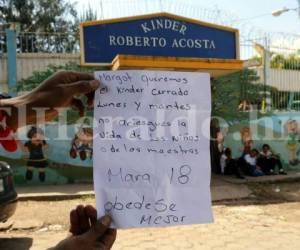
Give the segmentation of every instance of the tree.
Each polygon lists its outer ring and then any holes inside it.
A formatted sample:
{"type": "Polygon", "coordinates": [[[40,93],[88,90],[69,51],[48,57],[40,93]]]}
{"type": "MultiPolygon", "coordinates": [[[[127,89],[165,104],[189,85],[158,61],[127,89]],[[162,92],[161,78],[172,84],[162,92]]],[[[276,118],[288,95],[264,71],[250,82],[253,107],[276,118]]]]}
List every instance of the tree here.
{"type": "Polygon", "coordinates": [[[32,11],[34,8],[34,4],[32,0],[27,0],[29,1],[23,0],[0,0],[0,23],[3,24],[12,22],[16,22],[22,24],[22,28],[26,31],[33,22],[32,11]]]}
{"type": "Polygon", "coordinates": [[[96,20],[98,16],[97,11],[98,10],[93,10],[91,6],[89,5],[88,4],[88,8],[82,13],[80,18],[80,22],[95,20],[96,20]]]}
{"type": "Polygon", "coordinates": [[[271,68],[278,69],[296,70],[300,70],[300,58],[298,55],[294,54],[290,54],[287,56],[280,54],[273,54],[271,58],[271,68]]]}
{"type": "Polygon", "coordinates": [[[258,82],[259,78],[254,70],[246,69],[245,70],[221,77],[213,81],[212,86],[212,115],[219,117],[231,122],[240,122],[249,119],[249,114],[246,112],[238,112],[238,108],[239,104],[242,100],[248,100],[252,105],[256,105],[259,109],[264,95],[264,91],[269,91],[273,92],[277,90],[269,86],[265,86],[258,82]]]}
{"type": "Polygon", "coordinates": [[[72,31],[74,26],[77,15],[74,4],[73,6],[65,0],[41,0],[37,1],[31,0],[0,0],[0,22],[5,23],[16,22],[20,24],[20,32],[68,32],[72,31]]]}
{"type": "Polygon", "coordinates": [[[98,15],[97,10],[91,9],[93,8],[89,5],[88,4],[88,8],[81,12],[81,13],[79,17],[80,18],[76,18],[76,24],[74,28],[74,31],[77,35],[79,32],[79,24],[82,22],[88,21],[97,20],[98,15]]]}
{"type": "Polygon", "coordinates": [[[37,1],[31,0],[0,0],[0,23],[4,24],[14,22],[19,23],[20,32],[27,32],[26,36],[19,35],[17,43],[20,52],[61,52],[65,49],[67,52],[72,50],[77,42],[77,37],[71,39],[70,34],[74,37],[74,33],[77,29],[78,22],[77,17],[77,13],[74,6],[65,0],[41,0],[37,1]],[[46,35],[41,33],[60,33],[60,35],[46,35]],[[64,45],[64,43],[71,45],[70,47],[64,45]]]}

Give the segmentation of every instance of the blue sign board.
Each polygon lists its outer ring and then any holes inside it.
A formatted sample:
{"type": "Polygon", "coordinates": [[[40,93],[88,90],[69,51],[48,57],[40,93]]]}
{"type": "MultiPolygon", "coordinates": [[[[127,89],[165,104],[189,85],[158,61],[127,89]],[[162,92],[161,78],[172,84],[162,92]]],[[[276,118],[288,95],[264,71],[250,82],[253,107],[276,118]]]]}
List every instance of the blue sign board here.
{"type": "Polygon", "coordinates": [[[204,58],[225,59],[239,59],[238,50],[238,30],[221,26],[205,23],[182,17],[176,16],[166,13],[157,14],[133,17],[99,21],[86,22],[81,24],[81,63],[84,65],[91,65],[110,64],[117,54],[127,55],[154,56],[179,57],[204,58]]]}

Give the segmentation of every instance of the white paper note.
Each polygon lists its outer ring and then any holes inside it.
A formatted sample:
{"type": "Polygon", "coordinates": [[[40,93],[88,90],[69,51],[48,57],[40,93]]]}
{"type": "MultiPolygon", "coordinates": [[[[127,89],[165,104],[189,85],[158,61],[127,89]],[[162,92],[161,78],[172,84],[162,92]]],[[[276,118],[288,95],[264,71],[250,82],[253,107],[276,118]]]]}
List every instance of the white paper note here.
{"type": "Polygon", "coordinates": [[[93,158],[94,172],[94,182],[98,215],[110,214],[113,219],[113,227],[120,228],[147,227],[161,227],[175,225],[209,223],[213,221],[211,206],[210,181],[210,153],[209,148],[211,99],[209,74],[201,73],[161,71],[123,70],[119,71],[103,71],[95,72],[95,77],[101,81],[102,85],[95,93],[93,158]]]}

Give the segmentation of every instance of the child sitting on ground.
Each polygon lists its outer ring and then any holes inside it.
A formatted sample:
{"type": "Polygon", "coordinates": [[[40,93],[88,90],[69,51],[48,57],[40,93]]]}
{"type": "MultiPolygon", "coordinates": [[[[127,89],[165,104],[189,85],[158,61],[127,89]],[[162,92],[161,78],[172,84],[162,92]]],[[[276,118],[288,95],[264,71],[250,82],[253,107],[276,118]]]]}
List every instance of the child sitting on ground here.
{"type": "Polygon", "coordinates": [[[223,153],[220,160],[221,169],[221,173],[227,175],[235,175],[237,178],[244,179],[244,177],[242,175],[237,163],[235,159],[232,158],[232,153],[230,148],[226,148],[223,153]]]}
{"type": "Polygon", "coordinates": [[[257,159],[259,155],[259,152],[255,149],[253,149],[250,151],[251,152],[244,155],[244,160],[245,162],[244,167],[243,171],[244,169],[245,174],[252,176],[263,176],[264,174],[261,170],[261,169],[257,164],[257,159]]]}
{"type": "Polygon", "coordinates": [[[260,153],[260,155],[258,159],[258,165],[261,166],[262,170],[265,174],[270,175],[276,174],[275,170],[276,164],[278,167],[278,173],[284,175],[288,174],[284,171],[284,170],[279,156],[273,153],[273,152],[268,144],[264,144],[260,153]]]}

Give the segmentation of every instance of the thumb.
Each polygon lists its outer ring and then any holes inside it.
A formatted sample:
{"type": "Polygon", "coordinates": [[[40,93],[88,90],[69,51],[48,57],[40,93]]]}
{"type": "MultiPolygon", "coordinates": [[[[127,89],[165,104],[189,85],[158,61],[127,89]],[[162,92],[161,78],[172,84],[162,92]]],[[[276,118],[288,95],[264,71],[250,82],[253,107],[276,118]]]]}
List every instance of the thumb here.
{"type": "Polygon", "coordinates": [[[87,94],[93,92],[100,86],[100,82],[97,80],[93,80],[89,81],[83,80],[84,81],[80,81],[65,85],[63,86],[67,88],[68,92],[72,94],[72,95],[76,95],[87,94]]]}
{"type": "Polygon", "coordinates": [[[111,222],[111,218],[107,215],[106,215],[97,220],[97,221],[85,235],[87,237],[91,240],[95,240],[102,236],[109,228],[109,226],[111,222]]]}

